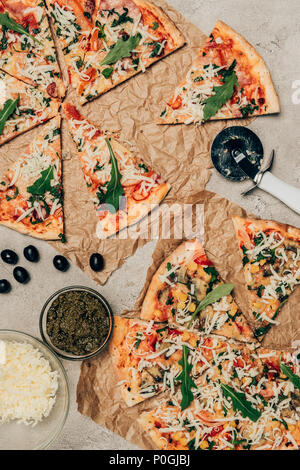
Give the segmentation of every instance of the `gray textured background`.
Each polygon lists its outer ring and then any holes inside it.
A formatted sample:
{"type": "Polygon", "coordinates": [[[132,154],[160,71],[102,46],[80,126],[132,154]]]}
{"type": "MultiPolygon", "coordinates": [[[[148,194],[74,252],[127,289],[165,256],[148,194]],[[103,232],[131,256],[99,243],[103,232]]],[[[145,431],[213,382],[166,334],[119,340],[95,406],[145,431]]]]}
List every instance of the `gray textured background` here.
{"type": "MultiPolygon", "coordinates": [[[[270,116],[256,119],[250,127],[257,133],[263,142],[266,156],[275,147],[277,157],[273,170],[274,174],[299,187],[300,171],[300,105],[292,104],[293,82],[300,79],[300,0],[169,0],[170,4],[176,8],[208,35],[217,19],[221,19],[243,34],[265,59],[271,71],[280,99],[282,110],[280,116],[270,116]]],[[[151,257],[155,242],[149,243],[128,260],[122,268],[114,274],[106,285],[100,288],[78,269],[75,265],[65,274],[60,273],[53,268],[52,259],[55,253],[50,246],[42,242],[34,241],[41,254],[41,262],[34,268],[22,260],[22,264],[30,270],[32,279],[28,286],[15,285],[12,293],[0,298],[0,328],[17,329],[39,337],[38,324],[39,313],[46,298],[56,290],[64,286],[78,284],[97,288],[110,302],[115,313],[131,308],[144,282],[147,269],[151,262],[151,257]]],[[[80,367],[79,363],[72,363],[64,361],[70,382],[71,402],[70,413],[63,431],[51,448],[56,449],[134,449],[130,444],[78,413],[76,407],[76,388],[80,367]]],[[[219,193],[258,215],[295,225],[300,227],[300,217],[270,196],[258,190],[242,200],[240,193],[249,183],[229,183],[214,172],[207,188],[219,193]]],[[[11,247],[21,254],[24,248],[32,240],[0,226],[0,250],[11,247]]],[[[0,278],[7,277],[11,278],[11,268],[0,263],[0,278]]]]}

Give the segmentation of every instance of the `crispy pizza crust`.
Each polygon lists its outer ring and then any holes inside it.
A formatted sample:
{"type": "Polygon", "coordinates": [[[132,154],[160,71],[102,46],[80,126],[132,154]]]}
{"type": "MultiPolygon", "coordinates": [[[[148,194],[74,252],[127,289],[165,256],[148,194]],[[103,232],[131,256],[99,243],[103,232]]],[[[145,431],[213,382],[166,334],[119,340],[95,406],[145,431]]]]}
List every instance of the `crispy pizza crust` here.
{"type": "Polygon", "coordinates": [[[139,388],[132,377],[130,377],[130,369],[128,366],[128,357],[126,349],[123,345],[124,341],[126,341],[127,336],[132,327],[133,323],[142,325],[140,326],[145,328],[145,322],[137,319],[130,319],[118,316],[114,317],[114,328],[112,337],[109,343],[109,352],[116,375],[119,382],[126,381],[128,385],[120,383],[119,387],[120,387],[121,394],[127,406],[131,407],[139,403],[144,402],[146,398],[141,395],[139,388]]]}
{"type": "Polygon", "coordinates": [[[159,450],[163,450],[164,449],[166,445],[166,441],[161,437],[159,432],[156,429],[154,424],[153,413],[152,411],[148,412],[145,412],[140,415],[138,419],[138,423],[140,424],[143,429],[150,437],[159,450]]]}
{"type": "Polygon", "coordinates": [[[164,287],[164,283],[161,281],[160,276],[166,272],[168,263],[172,263],[175,256],[182,257],[187,256],[187,262],[192,259],[196,257],[196,252],[198,256],[205,254],[204,250],[202,246],[199,241],[195,239],[196,240],[186,241],[177,247],[164,261],[158,269],[152,279],[143,303],[141,311],[141,319],[151,321],[149,320],[160,321],[166,321],[167,318],[162,317],[162,312],[156,310],[157,296],[158,291],[164,287]],[[186,255],[189,253],[189,256],[186,255]]]}
{"type": "Polygon", "coordinates": [[[100,222],[102,230],[103,238],[107,238],[111,237],[115,235],[120,231],[128,227],[128,228],[139,222],[157,207],[160,205],[161,201],[165,198],[167,194],[170,190],[171,186],[168,182],[160,184],[145,201],[136,201],[134,205],[129,209],[127,214],[122,211],[118,212],[119,221],[119,225],[116,229],[115,219],[115,215],[109,212],[100,222]]]}
{"type": "MultiPolygon", "coordinates": [[[[154,14],[157,18],[163,25],[165,29],[172,39],[174,49],[177,49],[181,47],[185,44],[185,39],[182,33],[178,30],[173,21],[169,18],[167,14],[165,14],[161,8],[154,4],[150,2],[143,0],[132,0],[139,8],[143,8],[148,10],[154,14]]],[[[160,57],[152,61],[154,62],[160,59],[160,57]]]]}
{"type": "MultiPolygon", "coordinates": [[[[41,231],[40,232],[36,231],[18,223],[16,223],[9,221],[1,221],[0,219],[0,224],[16,231],[25,235],[28,235],[35,238],[45,240],[57,240],[59,239],[59,235],[63,232],[63,228],[62,226],[58,226],[56,230],[48,231],[45,232],[41,231]]],[[[52,225],[55,220],[56,219],[52,219],[52,225]]],[[[47,222],[51,222],[51,219],[48,219],[47,222]]]]}
{"type": "Polygon", "coordinates": [[[234,215],[233,220],[237,235],[239,241],[244,241],[246,248],[251,248],[252,245],[250,241],[249,236],[246,229],[246,226],[253,225],[259,231],[263,231],[269,230],[273,231],[278,232],[285,238],[296,241],[300,241],[300,229],[293,226],[281,223],[276,222],[271,220],[259,220],[251,218],[242,218],[234,215]]]}

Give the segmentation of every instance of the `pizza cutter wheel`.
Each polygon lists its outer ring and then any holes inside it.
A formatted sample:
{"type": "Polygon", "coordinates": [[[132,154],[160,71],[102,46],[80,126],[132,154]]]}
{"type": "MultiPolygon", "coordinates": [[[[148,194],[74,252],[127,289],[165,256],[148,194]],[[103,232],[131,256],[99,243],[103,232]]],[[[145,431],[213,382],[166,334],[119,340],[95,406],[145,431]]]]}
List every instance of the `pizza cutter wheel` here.
{"type": "Polygon", "coordinates": [[[215,167],[220,174],[231,181],[242,181],[248,179],[255,184],[241,195],[245,196],[256,188],[262,189],[280,200],[298,214],[300,215],[300,189],[289,184],[271,173],[275,152],[273,150],[268,161],[264,162],[262,169],[263,151],[263,147],[261,142],[257,135],[248,128],[240,126],[232,126],[221,131],[214,139],[211,149],[211,158],[215,167]]]}
{"type": "Polygon", "coordinates": [[[241,126],[233,126],[225,129],[216,136],[212,144],[211,151],[211,156],[212,162],[217,171],[224,177],[232,181],[245,181],[248,177],[239,167],[232,157],[233,150],[237,150],[243,152],[247,157],[255,166],[260,167],[264,153],[262,143],[256,134],[248,128],[241,126]]]}

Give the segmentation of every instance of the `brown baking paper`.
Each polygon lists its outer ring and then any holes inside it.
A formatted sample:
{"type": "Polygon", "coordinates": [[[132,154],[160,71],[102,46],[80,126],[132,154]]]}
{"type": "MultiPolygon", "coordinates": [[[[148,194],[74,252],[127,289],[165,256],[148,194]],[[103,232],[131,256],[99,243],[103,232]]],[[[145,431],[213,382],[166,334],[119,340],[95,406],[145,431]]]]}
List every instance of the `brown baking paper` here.
{"type": "MultiPolygon", "coordinates": [[[[77,390],[78,409],[81,413],[90,417],[97,423],[102,425],[138,446],[145,449],[155,449],[154,445],[136,421],[143,410],[149,410],[156,406],[157,402],[163,399],[163,394],[131,408],[127,407],[121,396],[109,355],[106,351],[96,358],[82,363],[80,377],[77,390]]],[[[204,217],[203,221],[204,235],[204,246],[208,255],[225,281],[234,283],[234,297],[251,325],[255,326],[249,307],[247,296],[247,289],[245,284],[241,258],[232,220],[233,215],[244,216],[252,216],[243,209],[219,195],[206,191],[202,191],[185,202],[204,204],[204,217]]],[[[299,315],[300,289],[297,288],[284,306],[279,316],[280,325],[272,328],[263,341],[263,346],[278,349],[290,349],[294,342],[300,339],[300,319],[299,315]]],[[[145,285],[136,303],[135,310],[131,312],[125,312],[126,316],[137,317],[145,295],[153,275],[164,259],[180,244],[183,240],[159,240],[153,254],[153,263],[148,271],[145,285]]]]}

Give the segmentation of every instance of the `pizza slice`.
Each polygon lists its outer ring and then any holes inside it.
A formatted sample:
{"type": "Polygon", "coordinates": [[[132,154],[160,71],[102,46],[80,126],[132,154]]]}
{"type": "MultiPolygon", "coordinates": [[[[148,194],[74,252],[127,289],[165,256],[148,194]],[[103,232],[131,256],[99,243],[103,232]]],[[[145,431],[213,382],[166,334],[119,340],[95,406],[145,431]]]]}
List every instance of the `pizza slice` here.
{"type": "Polygon", "coordinates": [[[38,86],[48,97],[57,98],[62,98],[65,93],[65,89],[57,60],[54,42],[51,33],[44,4],[39,0],[0,0],[0,68],[15,77],[33,86],[38,86]]]}
{"type": "Polygon", "coordinates": [[[197,377],[206,369],[214,359],[214,355],[227,350],[227,345],[223,340],[211,336],[201,337],[195,332],[172,328],[165,324],[156,324],[135,319],[128,319],[121,317],[116,317],[114,331],[109,347],[110,354],[119,382],[123,398],[128,406],[132,406],[160,393],[167,390],[173,395],[180,380],[180,375],[182,371],[182,363],[183,351],[186,347],[185,354],[191,362],[191,377],[197,377]]]}
{"type": "Polygon", "coordinates": [[[193,390],[194,398],[188,408],[182,409],[182,389],[174,396],[163,401],[160,406],[141,415],[139,422],[159,449],[174,450],[268,450],[298,449],[300,437],[299,392],[294,383],[299,384],[299,376],[292,371],[295,367],[295,358],[288,353],[280,353],[280,366],[288,375],[274,373],[273,369],[266,369],[264,361],[269,360],[278,352],[258,349],[240,348],[228,346],[228,350],[215,355],[215,361],[196,381],[197,388],[193,390]]]}
{"type": "Polygon", "coordinates": [[[62,184],[61,159],[60,117],[56,117],[43,127],[38,135],[24,151],[24,152],[12,167],[0,181],[0,224],[4,225],[21,233],[42,239],[49,240],[59,239],[63,234],[62,184]]]}
{"type": "Polygon", "coordinates": [[[221,21],[218,21],[209,37],[201,49],[182,83],[176,89],[172,97],[163,110],[158,121],[159,124],[194,123],[218,119],[228,119],[276,113],[280,111],[279,101],[267,66],[259,54],[243,37],[221,21]]]}
{"type": "Polygon", "coordinates": [[[156,207],[164,199],[171,186],[167,183],[163,182],[159,175],[113,138],[107,136],[99,129],[86,120],[82,116],[72,104],[64,103],[64,110],[72,137],[77,147],[78,155],[81,162],[85,180],[94,203],[100,222],[98,237],[106,238],[129,226],[138,222],[156,207]]]}
{"type": "Polygon", "coordinates": [[[244,274],[249,296],[251,311],[258,324],[255,334],[261,340],[273,324],[278,324],[277,317],[281,308],[300,281],[300,229],[271,221],[248,219],[234,217],[233,219],[240,250],[243,257],[244,274]]]}
{"type": "Polygon", "coordinates": [[[184,38],[170,19],[160,8],[149,2],[142,0],[90,0],[81,3],[77,1],[47,0],[50,13],[53,19],[57,34],[62,42],[71,84],[75,89],[81,104],[85,103],[113,88],[141,71],[145,72],[147,67],[184,45],[184,38]]]}
{"type": "Polygon", "coordinates": [[[50,98],[40,90],[29,85],[0,70],[0,145],[52,118],[57,115],[60,105],[59,99],[50,98]]]}
{"type": "Polygon", "coordinates": [[[140,317],[144,320],[165,321],[190,328],[195,328],[203,334],[207,335],[212,333],[221,335],[238,340],[249,342],[255,341],[253,334],[245,318],[230,294],[224,295],[216,301],[207,305],[194,319],[194,313],[201,302],[217,287],[224,284],[213,264],[208,258],[203,248],[198,240],[191,240],[183,243],[163,262],[153,277],[143,303],[140,317]]]}

